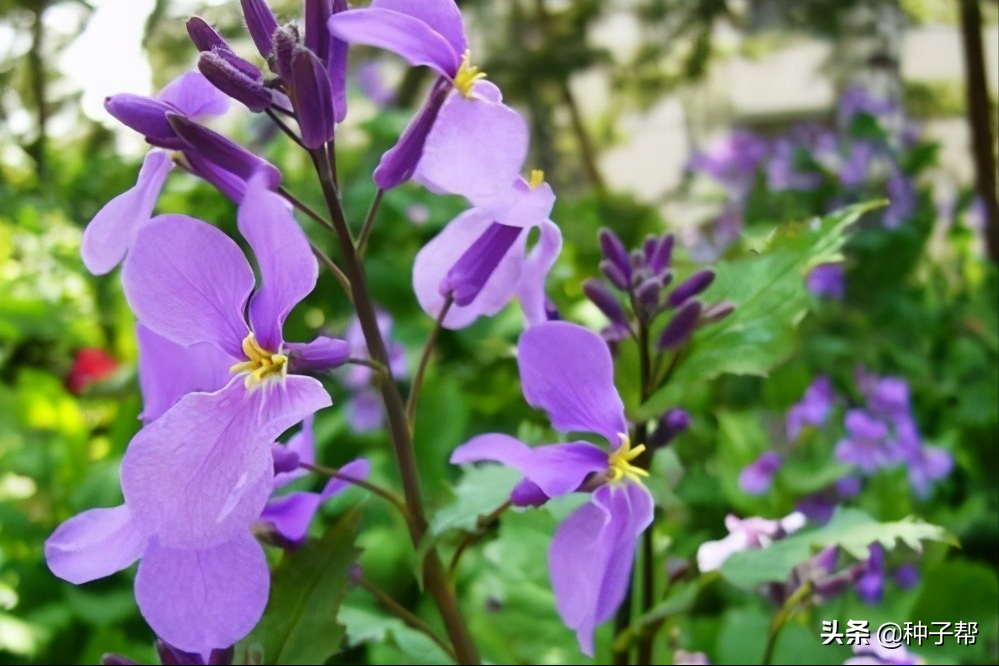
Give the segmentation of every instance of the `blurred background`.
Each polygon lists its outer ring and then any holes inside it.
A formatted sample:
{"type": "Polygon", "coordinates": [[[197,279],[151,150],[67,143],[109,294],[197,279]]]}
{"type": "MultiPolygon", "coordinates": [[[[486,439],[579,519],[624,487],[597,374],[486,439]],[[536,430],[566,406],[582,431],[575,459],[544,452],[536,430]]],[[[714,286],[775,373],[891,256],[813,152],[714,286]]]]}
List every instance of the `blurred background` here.
{"type": "MultiPolygon", "coordinates": [[[[996,99],[999,76],[999,1],[980,0],[460,0],[477,61],[533,129],[530,168],[543,168],[560,198],[554,216],[567,242],[549,285],[563,317],[600,327],[601,315],[582,296],[581,281],[598,273],[597,229],[609,225],[633,248],[649,233],[676,232],[689,266],[723,258],[740,238],[762,237],[782,221],[807,219],[853,201],[890,197],[889,209],[865,217],[848,248],[845,271],[825,282],[810,275],[811,309],[770,378],[723,378],[676,398],[695,424],[673,447],[666,486],[671,519],[658,537],[673,556],[690,559],[700,543],[722,535],[725,513],[781,515],[830,487],[833,448],[844,433],[842,418],[809,434],[809,455],[789,478],[762,493],[748,493],[736,482],[741,470],[766,450],[787,446],[783,418],[817,377],[829,377],[848,407],[863,401],[862,374],[902,378],[923,440],[948,452],[954,467],[927,488],[911,487],[901,469],[873,476],[852,501],[884,521],[915,513],[956,533],[962,550],[930,549],[922,559],[920,583],[890,589],[873,617],[980,621],[977,645],[935,652],[930,663],[996,663],[999,648],[999,483],[996,165],[996,99]]],[[[45,567],[41,545],[58,523],[83,509],[120,502],[116,470],[141,406],[135,375],[134,323],[115,277],[92,278],[78,259],[82,229],[105,202],[131,187],[147,146],[103,111],[103,99],[114,93],[151,94],[197,62],[182,22],[195,13],[208,19],[246,56],[254,53],[235,2],[182,0],[0,0],[0,663],[96,663],[103,652],[118,651],[152,664],[151,637],[136,611],[128,572],[77,589],[54,578],[45,567]]],[[[521,316],[511,309],[495,318],[441,337],[441,357],[425,390],[417,435],[431,504],[442,506],[462,496],[445,461],[450,450],[473,434],[491,430],[538,438],[540,419],[522,404],[512,354],[521,316]]],[[[374,192],[369,173],[422,100],[430,76],[382,52],[352,50],[349,117],[337,138],[347,209],[360,220],[374,192]]],[[[411,296],[410,269],[417,250],[463,207],[407,185],[387,195],[368,261],[376,298],[395,319],[393,338],[405,346],[412,368],[431,325],[411,296]]],[[[485,641],[512,663],[556,663],[579,655],[554,616],[543,570],[504,569],[490,582],[475,578],[474,566],[489,567],[489,554],[468,561],[466,603],[482,603],[525,632],[519,642],[485,641]],[[504,579],[537,593],[490,607],[504,579]]],[[[768,614],[766,601],[712,588],[669,630],[670,644],[734,663],[768,614]]],[[[391,463],[364,396],[335,377],[328,381],[337,405],[316,423],[321,459],[336,465],[362,452],[375,458],[375,477],[392,483],[391,463]]],[[[317,207],[322,200],[305,160],[264,119],[235,108],[217,124],[283,168],[289,189],[317,207]]],[[[386,513],[366,505],[374,526],[363,538],[365,569],[402,599],[416,597],[405,563],[407,548],[386,513]]],[[[169,181],[159,210],[194,215],[233,230],[234,205],[203,183],[176,173],[169,181]]],[[[350,312],[334,281],[323,275],[318,289],[290,320],[291,339],[347,330],[350,312]]],[[[338,663],[436,663],[396,629],[357,639],[338,663]]],[[[802,631],[785,640],[777,657],[840,664],[850,651],[822,651],[815,632],[802,631]]],[[[497,543],[551,527],[520,520],[497,543]]],[[[280,20],[300,17],[300,2],[271,2],[280,20]]]]}

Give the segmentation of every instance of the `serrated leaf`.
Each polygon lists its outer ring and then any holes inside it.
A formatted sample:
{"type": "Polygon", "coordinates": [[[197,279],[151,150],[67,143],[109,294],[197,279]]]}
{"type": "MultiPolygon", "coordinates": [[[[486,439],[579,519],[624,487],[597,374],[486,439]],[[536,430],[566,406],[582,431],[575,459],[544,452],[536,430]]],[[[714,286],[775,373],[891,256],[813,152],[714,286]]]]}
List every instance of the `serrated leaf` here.
{"type": "Polygon", "coordinates": [[[751,248],[759,255],[721,262],[716,266],[716,279],[704,296],[706,302],[731,301],[737,305],[735,311],[721,322],[699,329],[683,352],[669,382],[653,394],[639,410],[638,419],[657,418],[666,409],[676,404],[693,383],[725,374],[764,375],[792,352],[795,344],[795,329],[808,310],[810,299],[803,278],[805,272],[816,265],[841,260],[840,250],[846,239],[845,230],[866,212],[881,206],[883,201],[853,205],[810,222],[785,224],[779,227],[763,241],[760,248],[751,248]]]}
{"type": "Polygon", "coordinates": [[[911,516],[899,521],[880,523],[859,509],[840,508],[824,527],[795,534],[774,543],[767,548],[738,552],[727,558],[721,568],[722,575],[730,582],[740,587],[752,588],[764,583],[785,581],[795,566],[801,564],[819,550],[832,546],[840,547],[857,560],[866,560],[869,556],[869,546],[876,543],[891,551],[900,542],[917,551],[921,550],[923,541],[936,541],[959,547],[957,539],[942,527],[930,524],[911,516]]]}
{"type": "Polygon", "coordinates": [[[404,656],[408,658],[410,664],[453,664],[453,660],[441,647],[425,634],[410,627],[399,619],[380,614],[358,606],[346,605],[341,609],[340,618],[346,628],[349,645],[355,646],[365,643],[381,644],[389,642],[395,645],[404,656]]]}
{"type": "Polygon", "coordinates": [[[274,572],[270,599],[263,618],[247,641],[247,645],[260,647],[267,664],[322,664],[339,649],[346,631],[336,618],[346,590],[351,566],[360,552],[354,545],[360,516],[359,510],[352,510],[331,527],[321,539],[310,541],[300,549],[285,556],[274,572]]]}

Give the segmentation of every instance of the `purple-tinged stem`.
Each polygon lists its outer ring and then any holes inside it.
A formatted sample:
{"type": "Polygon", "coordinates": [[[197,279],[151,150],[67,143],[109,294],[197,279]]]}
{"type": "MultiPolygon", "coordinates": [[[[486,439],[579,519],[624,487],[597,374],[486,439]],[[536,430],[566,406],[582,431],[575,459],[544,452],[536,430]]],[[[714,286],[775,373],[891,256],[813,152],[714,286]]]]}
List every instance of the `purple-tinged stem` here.
{"type": "Polygon", "coordinates": [[[406,413],[411,430],[415,428],[415,418],[425,373],[427,368],[444,320],[454,302],[452,297],[448,296],[437,318],[433,329],[427,339],[411,389],[407,400],[406,413]]]}
{"type": "Polygon", "coordinates": [[[378,189],[367,214],[360,233],[357,243],[357,252],[363,258],[366,249],[383,196],[385,191],[382,189],[378,189]]]}

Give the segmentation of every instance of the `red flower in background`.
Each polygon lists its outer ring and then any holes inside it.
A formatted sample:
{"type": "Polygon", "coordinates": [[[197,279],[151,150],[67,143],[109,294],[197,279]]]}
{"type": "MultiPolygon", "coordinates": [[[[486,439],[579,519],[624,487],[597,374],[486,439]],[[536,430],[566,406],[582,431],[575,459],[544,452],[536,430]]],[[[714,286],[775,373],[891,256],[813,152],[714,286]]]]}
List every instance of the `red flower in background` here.
{"type": "Polygon", "coordinates": [[[75,395],[79,395],[92,383],[106,378],[115,372],[119,365],[117,361],[101,348],[83,348],[77,352],[73,365],[66,379],[66,388],[75,395]]]}

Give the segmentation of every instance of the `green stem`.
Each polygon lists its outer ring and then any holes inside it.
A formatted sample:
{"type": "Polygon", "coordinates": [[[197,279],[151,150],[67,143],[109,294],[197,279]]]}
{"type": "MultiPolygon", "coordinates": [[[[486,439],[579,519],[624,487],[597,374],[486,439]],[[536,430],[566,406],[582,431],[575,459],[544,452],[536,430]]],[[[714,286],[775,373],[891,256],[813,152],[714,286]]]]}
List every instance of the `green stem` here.
{"type": "Polygon", "coordinates": [[[396,601],[389,595],[363,578],[357,584],[372,596],[387,610],[412,628],[424,634],[445,651],[452,659],[457,660],[454,650],[444,641],[421,619],[396,601]]]}
{"type": "Polygon", "coordinates": [[[418,403],[427,367],[441,329],[443,321],[447,315],[453,303],[453,298],[448,296],[435,322],[434,327],[429,336],[424,347],[416,374],[407,400],[406,409],[407,419],[411,429],[415,429],[415,420],[418,403]]]}
{"type": "Polygon", "coordinates": [[[306,148],[298,134],[280,118],[271,109],[267,109],[265,112],[280,130],[295,142],[299,146],[304,149],[306,148]]]}
{"type": "Polygon", "coordinates": [[[337,469],[310,463],[300,462],[298,467],[311,471],[332,477],[337,478],[364,489],[386,500],[398,509],[404,516],[408,516],[408,511],[406,507],[399,498],[389,491],[363,479],[343,474],[337,469]]]}
{"type": "MultiPolygon", "coordinates": [[[[337,190],[325,151],[309,151],[315,164],[334,229],[343,253],[346,274],[349,279],[355,308],[371,358],[386,367],[386,377],[377,383],[385,405],[394,450],[402,482],[405,500],[410,516],[408,525],[413,546],[419,547],[428,531],[428,524],[423,504],[417,462],[402,397],[391,374],[389,355],[378,325],[375,307],[367,286],[365,271],[358,255],[337,194],[337,190]]],[[[452,586],[436,549],[431,548],[423,562],[423,579],[435,600],[460,664],[479,664],[480,660],[460,609],[452,586]]]]}
{"type": "Polygon", "coordinates": [[[377,213],[379,209],[385,190],[379,189],[374,198],[368,212],[361,230],[357,245],[357,252],[362,257],[364,256],[377,213]]]}
{"type": "Polygon", "coordinates": [[[290,203],[295,208],[330,231],[334,231],[332,224],[306,204],[293,195],[283,187],[279,187],[277,193],[290,203]]]}
{"type": "Polygon", "coordinates": [[[334,276],[340,284],[349,299],[353,299],[350,280],[334,261],[313,243],[310,240],[310,246],[314,255],[334,276]]]}
{"type": "Polygon", "coordinates": [[[807,581],[793,593],[775,615],[771,624],[761,666],[771,666],[777,641],[784,626],[793,615],[798,605],[810,598],[813,590],[813,585],[812,581],[807,581]]]}

